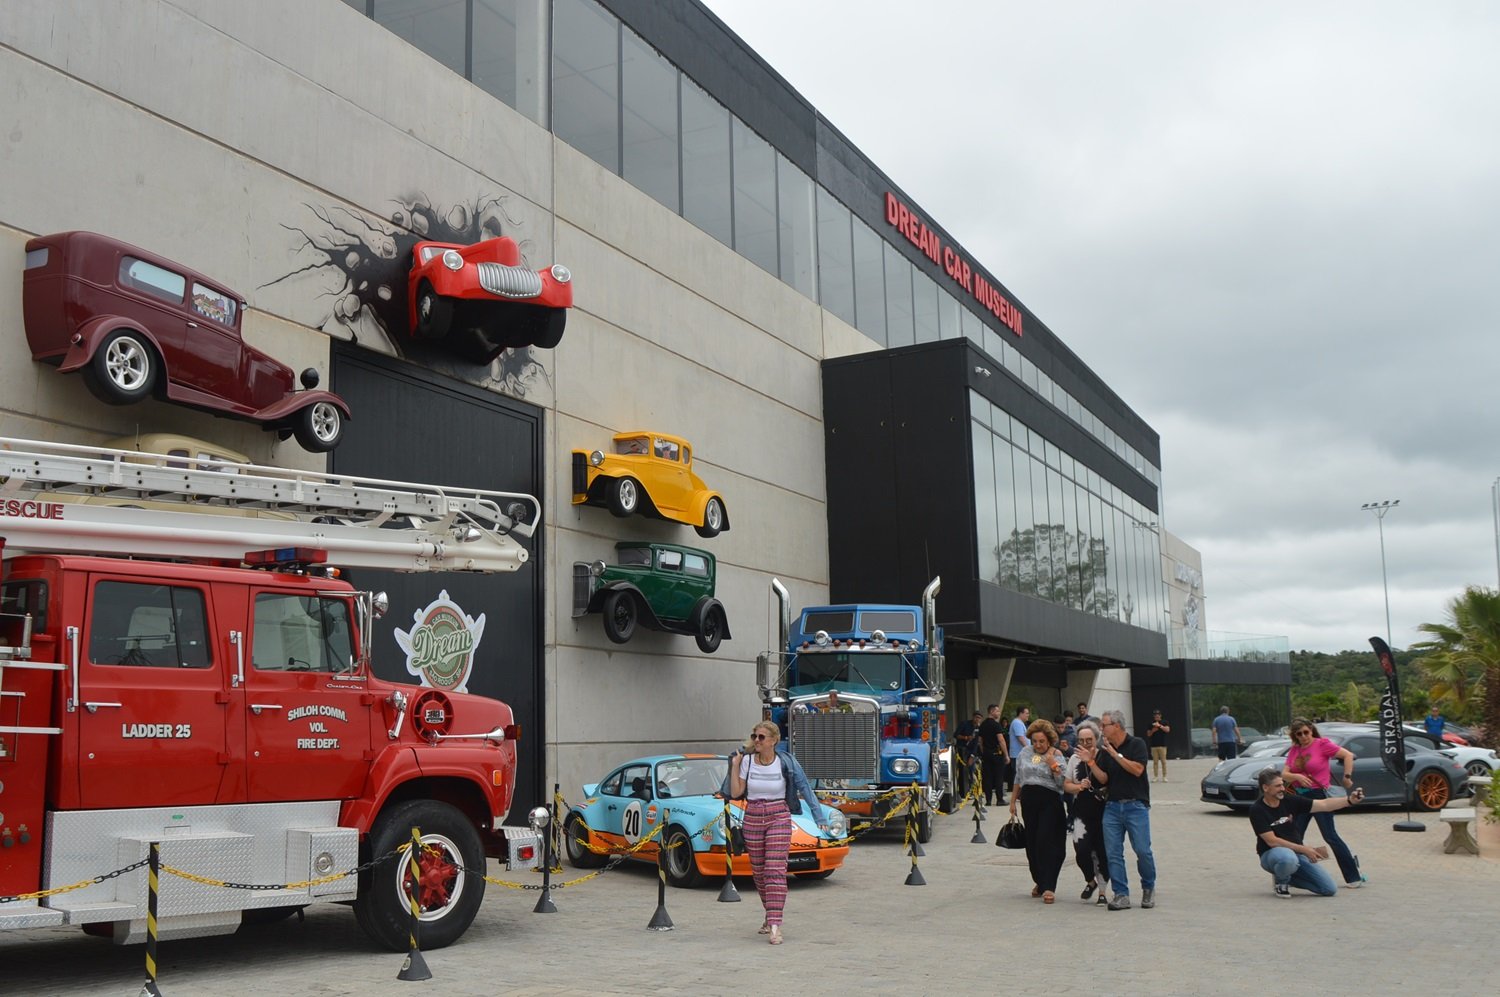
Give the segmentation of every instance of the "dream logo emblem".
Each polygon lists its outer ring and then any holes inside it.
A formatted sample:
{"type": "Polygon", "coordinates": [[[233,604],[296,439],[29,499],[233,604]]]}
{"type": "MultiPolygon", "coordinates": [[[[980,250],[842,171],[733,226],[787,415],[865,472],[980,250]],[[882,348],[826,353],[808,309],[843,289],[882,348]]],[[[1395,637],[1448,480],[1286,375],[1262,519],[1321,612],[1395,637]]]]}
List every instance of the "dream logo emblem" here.
{"type": "Polygon", "coordinates": [[[436,599],[423,609],[413,612],[413,628],[407,631],[396,629],[394,635],[397,643],[406,655],[408,672],[417,677],[422,685],[443,690],[465,692],[485,625],[486,615],[482,613],[476,618],[468,616],[443,590],[436,599]]]}

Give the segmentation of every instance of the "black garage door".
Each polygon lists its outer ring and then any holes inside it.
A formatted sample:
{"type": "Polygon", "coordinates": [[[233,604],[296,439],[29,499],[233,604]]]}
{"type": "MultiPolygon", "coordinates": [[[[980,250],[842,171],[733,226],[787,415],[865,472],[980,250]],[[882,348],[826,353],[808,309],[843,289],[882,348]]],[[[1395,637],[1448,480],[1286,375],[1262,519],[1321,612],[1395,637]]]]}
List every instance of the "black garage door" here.
{"type": "MultiPolygon", "coordinates": [[[[542,411],[412,365],[358,349],[338,348],[333,356],[332,388],[348,401],[354,416],[331,460],[331,470],[361,476],[526,493],[542,498],[542,411]]],[[[544,801],[541,596],[544,590],[541,530],[526,543],[532,558],[516,572],[498,574],[361,572],[354,580],[358,587],[388,591],[391,611],[375,625],[374,672],[386,680],[414,683],[394,630],[410,630],[418,614],[444,592],[471,617],[486,616],[467,691],[502,700],[511,705],[522,731],[517,790],[508,822],[522,825],[526,810],[544,801]]]]}

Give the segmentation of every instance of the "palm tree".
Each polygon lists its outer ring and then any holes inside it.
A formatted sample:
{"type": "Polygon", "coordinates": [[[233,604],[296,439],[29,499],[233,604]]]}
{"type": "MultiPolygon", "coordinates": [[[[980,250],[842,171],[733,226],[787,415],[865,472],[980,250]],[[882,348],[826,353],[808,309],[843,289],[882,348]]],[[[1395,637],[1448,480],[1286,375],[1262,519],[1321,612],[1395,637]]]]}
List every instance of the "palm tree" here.
{"type": "Polygon", "coordinates": [[[1425,652],[1419,663],[1434,680],[1431,698],[1447,700],[1458,706],[1482,697],[1482,718],[1485,739],[1493,743],[1500,735],[1500,591],[1472,585],[1448,604],[1446,622],[1421,624],[1417,629],[1432,638],[1412,645],[1414,650],[1425,652]]]}

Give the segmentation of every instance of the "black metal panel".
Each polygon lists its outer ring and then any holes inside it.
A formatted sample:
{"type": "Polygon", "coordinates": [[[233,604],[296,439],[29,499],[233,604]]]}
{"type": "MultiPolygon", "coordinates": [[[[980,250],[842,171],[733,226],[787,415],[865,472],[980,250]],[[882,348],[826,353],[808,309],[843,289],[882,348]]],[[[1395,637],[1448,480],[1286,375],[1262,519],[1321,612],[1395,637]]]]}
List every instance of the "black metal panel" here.
{"type": "Polygon", "coordinates": [[[980,654],[1033,656],[1093,665],[1165,665],[1167,652],[1165,635],[1016,593],[978,579],[968,390],[973,387],[1067,445],[1070,426],[1076,455],[1153,509],[1159,508],[1156,489],[1075,426],[996,366],[987,378],[973,369],[994,363],[964,340],[952,340],[823,361],[831,598],[835,601],[913,601],[933,575],[943,576],[938,616],[949,635],[954,677],[962,677],[980,654]]]}
{"type": "MultiPolygon", "coordinates": [[[[350,403],[354,417],[330,462],[332,471],[365,476],[542,495],[541,410],[374,353],[340,346],[334,352],[330,385],[350,403]]],[[[472,617],[484,613],[487,620],[467,690],[508,702],[522,728],[516,792],[509,821],[523,823],[526,809],[545,801],[542,644],[543,558],[540,531],[527,542],[532,559],[513,574],[427,574],[363,571],[352,581],[361,587],[387,590],[392,609],[374,628],[374,668],[381,679],[415,683],[392,632],[411,628],[414,615],[444,591],[472,617]]]]}

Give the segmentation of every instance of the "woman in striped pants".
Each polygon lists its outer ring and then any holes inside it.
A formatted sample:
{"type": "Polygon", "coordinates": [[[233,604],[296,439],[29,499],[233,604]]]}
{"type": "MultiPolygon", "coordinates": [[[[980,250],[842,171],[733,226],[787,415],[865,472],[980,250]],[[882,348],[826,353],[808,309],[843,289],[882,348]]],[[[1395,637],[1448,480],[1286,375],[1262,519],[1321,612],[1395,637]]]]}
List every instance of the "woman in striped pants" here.
{"type": "Polygon", "coordinates": [[[781,732],[775,723],[766,720],[756,724],[745,749],[730,755],[729,786],[731,798],[746,800],[743,831],[756,888],[766,913],[760,930],[772,944],[782,944],[781,928],[787,890],[787,863],[792,830],[791,814],[801,813],[801,800],[806,800],[820,827],[827,826],[822,810],[800,765],[787,753],[777,750],[781,732]]]}

